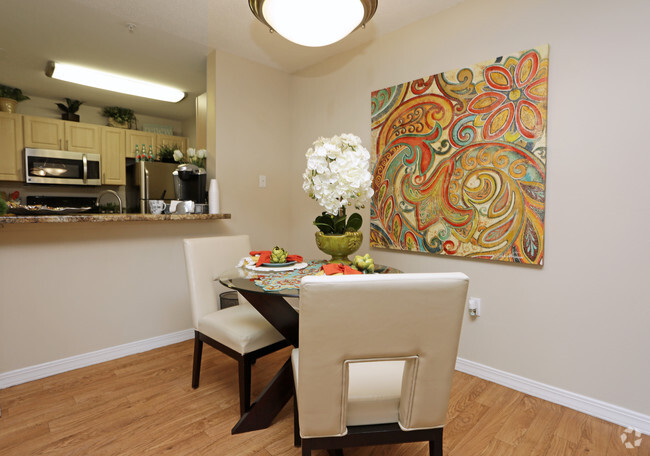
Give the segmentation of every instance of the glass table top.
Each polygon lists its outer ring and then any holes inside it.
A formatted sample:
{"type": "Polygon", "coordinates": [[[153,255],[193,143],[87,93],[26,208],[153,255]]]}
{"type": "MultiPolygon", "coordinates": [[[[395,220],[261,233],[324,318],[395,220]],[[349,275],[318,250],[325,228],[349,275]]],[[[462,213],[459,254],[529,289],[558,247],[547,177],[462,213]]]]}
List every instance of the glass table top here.
{"type": "MultiPolygon", "coordinates": [[[[240,291],[244,291],[263,294],[273,294],[288,297],[299,297],[299,288],[286,288],[274,290],[273,288],[280,287],[287,282],[292,282],[294,286],[299,285],[300,278],[306,275],[312,275],[317,273],[321,265],[326,263],[326,261],[311,261],[306,269],[282,272],[270,270],[266,272],[250,270],[242,267],[229,269],[220,275],[218,281],[226,287],[240,291]]],[[[375,273],[401,273],[398,269],[382,265],[375,265],[375,273]]]]}

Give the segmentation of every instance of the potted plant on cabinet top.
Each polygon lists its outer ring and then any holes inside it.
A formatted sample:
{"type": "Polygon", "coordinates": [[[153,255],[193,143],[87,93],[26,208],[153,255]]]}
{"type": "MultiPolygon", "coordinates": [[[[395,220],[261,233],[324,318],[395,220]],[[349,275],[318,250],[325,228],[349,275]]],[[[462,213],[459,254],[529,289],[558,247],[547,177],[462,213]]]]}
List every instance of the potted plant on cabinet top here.
{"type": "Polygon", "coordinates": [[[17,103],[23,101],[31,99],[22,93],[21,89],[15,88],[0,84],[0,111],[14,113],[15,109],[17,103]]]}
{"type": "Polygon", "coordinates": [[[103,116],[108,118],[108,125],[113,127],[122,128],[128,129],[132,127],[132,124],[136,119],[133,109],[124,108],[120,107],[105,107],[102,112],[103,116]]]}
{"type": "Polygon", "coordinates": [[[318,138],[306,153],[307,167],[303,176],[303,189],[312,199],[316,199],[325,211],[312,222],[319,230],[316,234],[316,242],[319,249],[332,256],[331,262],[350,264],[347,255],[353,253],[360,247],[363,237],[359,230],[362,225],[362,216],[357,213],[351,214],[348,219],[345,207],[353,205],[358,209],[363,208],[373,194],[372,176],[369,170],[370,154],[363,146],[359,137],[351,134],[344,134],[330,138],[318,138]]]}
{"type": "Polygon", "coordinates": [[[63,120],[66,120],[78,122],[80,121],[80,117],[76,113],[83,102],[77,100],[73,100],[69,98],[65,98],[67,104],[59,103],[55,103],[62,112],[61,116],[63,120]]]}
{"type": "Polygon", "coordinates": [[[175,163],[174,155],[174,151],[179,148],[176,144],[172,145],[163,144],[159,146],[158,156],[158,160],[164,162],[171,163],[175,163]]]}

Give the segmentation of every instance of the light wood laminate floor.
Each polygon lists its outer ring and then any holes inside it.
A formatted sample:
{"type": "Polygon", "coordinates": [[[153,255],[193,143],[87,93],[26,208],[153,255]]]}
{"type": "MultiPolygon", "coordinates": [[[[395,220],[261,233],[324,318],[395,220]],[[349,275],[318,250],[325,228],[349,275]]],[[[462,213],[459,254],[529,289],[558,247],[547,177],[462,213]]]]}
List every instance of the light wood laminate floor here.
{"type": "MultiPolygon", "coordinates": [[[[166,347],[0,390],[0,456],[42,455],[131,455],[300,456],[300,450],[293,447],[291,401],[269,429],[232,436],[230,431],[238,418],[237,362],[205,346],[200,388],[191,389],[192,340],[166,347]]],[[[616,456],[650,456],[650,437],[643,435],[641,447],[627,450],[619,438],[624,428],[457,371],[455,375],[444,440],[444,456],[576,456],[581,455],[616,456]]],[[[347,449],[346,456],[427,456],[427,446],[423,443],[347,449]]],[[[288,348],[259,360],[253,368],[253,394],[258,394],[289,354],[288,348]]],[[[313,452],[314,456],[325,456],[327,452],[313,452]]]]}

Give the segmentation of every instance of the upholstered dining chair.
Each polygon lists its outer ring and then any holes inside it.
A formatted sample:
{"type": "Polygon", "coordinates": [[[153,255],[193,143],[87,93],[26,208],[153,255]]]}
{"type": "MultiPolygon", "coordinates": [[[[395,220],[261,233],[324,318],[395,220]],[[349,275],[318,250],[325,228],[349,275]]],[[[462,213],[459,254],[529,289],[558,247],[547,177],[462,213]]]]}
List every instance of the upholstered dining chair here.
{"type": "Polygon", "coordinates": [[[429,455],[442,456],[442,431],[445,423],[469,280],[463,273],[417,273],[306,277],[302,279],[300,294],[299,336],[300,346],[291,353],[296,390],[295,411],[295,444],[302,444],[302,456],[308,456],[315,449],[329,449],[331,454],[341,454],[344,447],[420,441],[429,441],[429,455]]]}
{"type": "Polygon", "coordinates": [[[239,260],[250,251],[250,241],[248,235],[239,235],[184,239],[184,248],[187,279],[195,337],[192,379],[192,387],[198,389],[203,345],[204,342],[237,361],[239,366],[239,392],[240,412],[242,416],[250,407],[251,385],[251,367],[256,359],[280,349],[288,345],[283,336],[239,294],[239,305],[219,310],[218,301],[218,294],[220,287],[214,280],[227,269],[235,267],[239,260]]]}

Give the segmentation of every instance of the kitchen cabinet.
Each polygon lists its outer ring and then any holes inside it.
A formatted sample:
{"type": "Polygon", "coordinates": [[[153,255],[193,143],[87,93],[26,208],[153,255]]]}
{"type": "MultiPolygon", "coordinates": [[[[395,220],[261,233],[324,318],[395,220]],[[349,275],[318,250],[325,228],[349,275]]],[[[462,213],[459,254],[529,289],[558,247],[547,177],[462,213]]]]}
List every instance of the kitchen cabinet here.
{"type": "Polygon", "coordinates": [[[101,143],[102,175],[102,184],[111,185],[126,185],[125,161],[126,153],[126,131],[123,129],[108,127],[101,127],[101,143]]]}
{"type": "Polygon", "coordinates": [[[24,181],[24,176],[22,159],[23,139],[23,116],[18,114],[0,112],[0,180],[7,181],[24,181]]]}
{"type": "Polygon", "coordinates": [[[143,144],[148,154],[149,146],[156,157],[159,145],[168,145],[177,146],[185,155],[188,145],[188,137],[159,134],[135,130],[128,130],[84,123],[65,121],[56,119],[5,113],[3,113],[0,123],[3,162],[0,166],[0,180],[23,180],[22,159],[22,147],[83,152],[100,154],[102,158],[102,184],[111,185],[126,185],[125,158],[135,158],[135,146],[141,153],[143,144]],[[18,150],[17,155],[11,159],[3,158],[9,150],[18,150]],[[10,136],[4,132],[10,130],[17,132],[10,136]]]}
{"type": "Polygon", "coordinates": [[[185,137],[173,136],[169,135],[157,134],[157,147],[163,145],[167,145],[174,146],[179,149],[185,154],[187,150],[188,144],[188,139],[185,137]]]}
{"type": "Polygon", "coordinates": [[[97,125],[65,121],[54,119],[29,116],[24,116],[24,139],[25,147],[59,150],[64,150],[91,153],[100,153],[100,144],[101,140],[100,135],[101,127],[97,125]]]}
{"type": "Polygon", "coordinates": [[[88,153],[101,153],[101,126],[91,124],[63,121],[65,134],[64,137],[65,150],[88,153]]]}
{"type": "Polygon", "coordinates": [[[156,133],[145,132],[136,130],[126,130],[126,157],[135,158],[135,147],[137,146],[140,153],[142,153],[142,146],[144,143],[147,154],[150,146],[151,146],[153,154],[157,154],[156,133]]]}
{"type": "Polygon", "coordinates": [[[64,125],[62,120],[29,116],[24,116],[23,120],[24,134],[24,143],[25,147],[46,149],[63,150],[64,148],[63,140],[64,136],[64,125]]]}
{"type": "Polygon", "coordinates": [[[142,145],[144,144],[148,154],[150,144],[155,158],[157,157],[159,145],[169,145],[176,146],[184,153],[186,153],[189,138],[185,137],[159,134],[134,130],[126,130],[126,157],[135,158],[135,148],[137,144],[140,153],[142,153],[142,145]]]}

